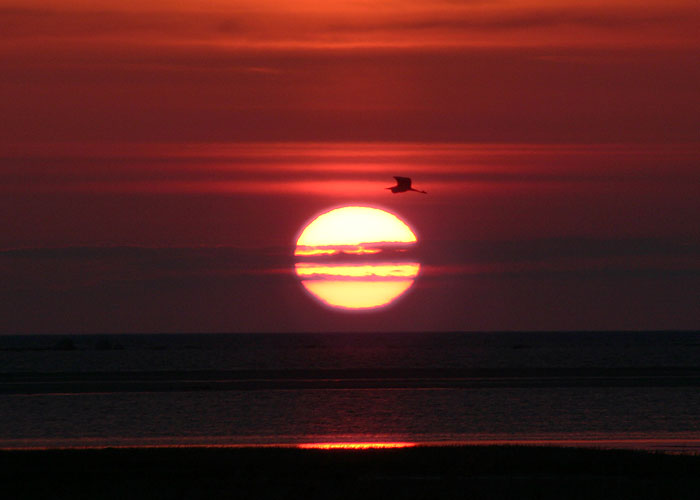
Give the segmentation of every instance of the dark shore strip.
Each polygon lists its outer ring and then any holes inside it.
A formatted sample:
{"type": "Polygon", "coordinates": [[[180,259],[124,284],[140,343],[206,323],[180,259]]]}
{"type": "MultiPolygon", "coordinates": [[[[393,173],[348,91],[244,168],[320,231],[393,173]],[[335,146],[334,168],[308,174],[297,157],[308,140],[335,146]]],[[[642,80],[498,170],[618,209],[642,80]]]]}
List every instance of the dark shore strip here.
{"type": "Polygon", "coordinates": [[[423,447],[371,450],[307,450],[288,448],[204,448],[0,451],[0,480],[4,490],[12,493],[12,498],[104,499],[179,498],[314,498],[332,499],[351,498],[584,499],[619,499],[696,498],[700,487],[700,457],[659,454],[636,451],[507,446],[468,446],[464,447],[423,447]]]}
{"type": "Polygon", "coordinates": [[[47,394],[231,390],[320,389],[409,389],[472,388],[598,387],[700,387],[700,368],[550,368],[494,369],[382,369],[256,370],[207,371],[99,372],[51,373],[0,373],[0,394],[47,394]]]}

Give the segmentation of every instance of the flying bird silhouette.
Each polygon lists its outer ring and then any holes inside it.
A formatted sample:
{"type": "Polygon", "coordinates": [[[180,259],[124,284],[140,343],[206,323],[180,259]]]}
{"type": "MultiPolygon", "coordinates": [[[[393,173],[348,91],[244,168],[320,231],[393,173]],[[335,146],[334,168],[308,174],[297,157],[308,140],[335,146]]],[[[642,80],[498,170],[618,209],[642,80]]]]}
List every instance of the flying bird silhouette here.
{"type": "Polygon", "coordinates": [[[428,192],[419,190],[412,188],[412,183],[411,178],[405,177],[393,176],[397,183],[395,186],[385,188],[391,190],[393,194],[409,191],[413,191],[425,194],[428,192]]]}

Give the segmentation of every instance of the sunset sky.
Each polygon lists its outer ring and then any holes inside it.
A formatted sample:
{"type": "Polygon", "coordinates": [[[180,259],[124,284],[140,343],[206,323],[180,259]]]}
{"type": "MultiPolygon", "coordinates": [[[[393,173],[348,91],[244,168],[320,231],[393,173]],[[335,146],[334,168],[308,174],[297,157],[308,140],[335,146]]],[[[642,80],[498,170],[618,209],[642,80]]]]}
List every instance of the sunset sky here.
{"type": "Polygon", "coordinates": [[[520,1],[425,1],[150,0],[0,0],[0,283],[0,329],[1,333],[610,329],[700,329],[700,63],[700,11],[696,0],[520,1]],[[420,275],[405,296],[387,308],[357,314],[322,307],[305,292],[294,271],[296,238],[315,215],[343,205],[366,205],[394,212],[416,232],[420,275]],[[395,175],[408,176],[429,194],[388,192],[395,175]]]}

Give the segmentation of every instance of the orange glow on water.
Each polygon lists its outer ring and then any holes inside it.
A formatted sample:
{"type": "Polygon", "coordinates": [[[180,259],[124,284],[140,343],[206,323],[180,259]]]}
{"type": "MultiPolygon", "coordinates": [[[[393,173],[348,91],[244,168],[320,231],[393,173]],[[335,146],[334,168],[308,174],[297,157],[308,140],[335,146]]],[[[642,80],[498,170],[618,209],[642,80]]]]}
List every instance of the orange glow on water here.
{"type": "Polygon", "coordinates": [[[413,245],[418,241],[412,230],[396,216],[386,211],[369,207],[349,206],[328,211],[317,217],[303,229],[298,239],[295,257],[315,257],[314,262],[303,261],[295,263],[295,271],[305,289],[314,297],[324,304],[334,308],[349,310],[371,309],[388,305],[410,288],[419,272],[420,266],[418,262],[366,261],[368,257],[380,256],[384,250],[401,251],[397,246],[413,245]]]}
{"type": "Polygon", "coordinates": [[[298,448],[305,449],[338,450],[336,449],[347,450],[385,449],[396,448],[404,448],[417,446],[415,443],[407,442],[361,442],[357,443],[354,442],[350,443],[306,443],[298,445],[298,448]]]}

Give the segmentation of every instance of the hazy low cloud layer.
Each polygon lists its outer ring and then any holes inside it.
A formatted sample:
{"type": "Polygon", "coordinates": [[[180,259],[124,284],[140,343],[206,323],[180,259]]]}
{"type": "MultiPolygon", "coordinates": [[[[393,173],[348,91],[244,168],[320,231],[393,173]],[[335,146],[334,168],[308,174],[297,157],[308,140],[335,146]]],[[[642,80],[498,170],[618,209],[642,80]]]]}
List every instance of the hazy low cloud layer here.
{"type": "Polygon", "coordinates": [[[412,290],[395,305],[383,311],[359,314],[341,314],[325,309],[304,291],[291,270],[291,256],[282,249],[202,248],[74,248],[13,250],[0,253],[0,330],[4,333],[40,332],[243,331],[463,330],[526,329],[658,329],[691,328],[699,321],[696,299],[700,290],[700,267],[697,244],[664,241],[614,240],[563,240],[553,241],[517,241],[497,243],[448,242],[427,244],[423,250],[424,268],[412,290]]]}
{"type": "MultiPolygon", "coordinates": [[[[0,280],[2,290],[66,290],[108,286],[130,282],[134,283],[158,280],[186,281],[196,279],[286,279],[294,274],[293,246],[274,248],[240,248],[230,247],[206,248],[90,247],[32,248],[0,251],[0,280]]],[[[412,258],[424,266],[427,278],[441,280],[460,275],[535,274],[601,272],[607,274],[645,272],[700,274],[700,242],[644,239],[613,239],[607,240],[562,238],[558,239],[483,242],[465,241],[432,241],[421,243],[412,258]]],[[[368,256],[354,259],[370,264],[376,260],[368,256]]],[[[379,256],[381,260],[391,261],[391,257],[379,256]]]]}

